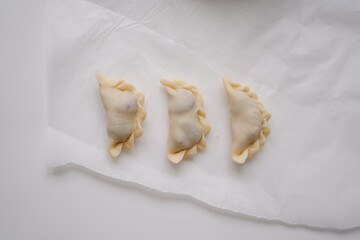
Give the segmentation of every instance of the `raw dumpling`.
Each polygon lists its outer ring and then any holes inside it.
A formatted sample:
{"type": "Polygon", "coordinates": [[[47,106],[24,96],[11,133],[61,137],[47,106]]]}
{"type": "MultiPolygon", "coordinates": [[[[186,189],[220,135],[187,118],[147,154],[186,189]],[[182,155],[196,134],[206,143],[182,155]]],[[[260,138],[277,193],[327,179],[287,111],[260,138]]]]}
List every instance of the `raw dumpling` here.
{"type": "Polygon", "coordinates": [[[203,108],[203,100],[201,95],[195,86],[189,85],[184,81],[180,80],[161,80],[161,82],[166,88],[170,98],[168,110],[169,112],[169,131],[167,147],[167,156],[170,161],[174,163],[179,163],[182,159],[194,156],[198,151],[206,148],[205,136],[210,132],[210,126],[205,119],[206,115],[203,108]]]}
{"type": "Polygon", "coordinates": [[[245,162],[247,158],[256,154],[265,143],[265,139],[270,133],[270,128],[267,123],[271,116],[264,108],[262,104],[260,103],[256,94],[250,91],[248,87],[244,87],[239,84],[233,82],[228,78],[223,78],[224,86],[229,100],[232,134],[232,140],[231,155],[234,162],[241,164],[245,162]]]}
{"type": "Polygon", "coordinates": [[[99,84],[99,88],[102,101],[107,113],[108,151],[109,155],[114,158],[118,156],[122,149],[133,149],[134,140],[142,135],[143,131],[141,123],[146,118],[146,113],[143,107],[144,98],[144,94],[135,90],[134,86],[119,79],[109,79],[102,76],[98,70],[95,74],[99,84]]]}

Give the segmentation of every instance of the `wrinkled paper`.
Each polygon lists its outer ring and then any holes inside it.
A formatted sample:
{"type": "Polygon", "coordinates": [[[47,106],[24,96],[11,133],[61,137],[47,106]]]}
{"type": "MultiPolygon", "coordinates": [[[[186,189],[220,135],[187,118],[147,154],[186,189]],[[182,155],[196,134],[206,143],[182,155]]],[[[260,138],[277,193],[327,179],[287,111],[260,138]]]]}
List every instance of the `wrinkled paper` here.
{"type": "Polygon", "coordinates": [[[148,1],[84,0],[57,0],[48,2],[48,101],[48,166],[60,166],[72,163],[113,178],[133,182],[164,192],[188,195],[212,206],[261,218],[317,227],[346,229],[360,225],[360,111],[359,107],[360,97],[360,1],[215,1],[189,0],[185,1],[157,0],[148,1]],[[168,130],[167,93],[158,81],[162,78],[181,79],[197,86],[204,98],[207,117],[212,129],[207,138],[207,149],[178,165],[170,164],[165,155],[168,130]],[[140,91],[144,92],[147,117],[143,124],[144,135],[136,141],[133,151],[123,151],[115,161],[107,155],[106,115],[99,94],[95,73],[99,69],[104,76],[123,79],[133,84],[140,91]],[[221,80],[223,76],[249,86],[272,115],[269,122],[272,132],[260,152],[243,165],[233,163],[230,156],[231,133],[227,98],[221,80]]]}

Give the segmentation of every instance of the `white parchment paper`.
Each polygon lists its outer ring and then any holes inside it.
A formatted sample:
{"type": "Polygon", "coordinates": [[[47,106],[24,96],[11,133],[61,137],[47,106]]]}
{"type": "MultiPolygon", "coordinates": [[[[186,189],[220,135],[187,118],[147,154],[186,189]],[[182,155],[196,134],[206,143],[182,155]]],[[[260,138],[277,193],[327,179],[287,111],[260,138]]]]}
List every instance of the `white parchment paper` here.
{"type": "Polygon", "coordinates": [[[160,191],[189,195],[212,206],[266,219],[274,219],[289,223],[328,228],[351,228],[360,225],[360,106],[360,1],[207,1],[195,0],[179,1],[161,0],[145,1],[55,0],[48,3],[49,29],[48,34],[49,54],[48,59],[49,113],[48,158],[50,167],[74,163],[113,178],[134,182],[160,191]],[[180,78],[197,86],[204,97],[207,119],[213,128],[207,138],[208,148],[193,158],[174,166],[167,160],[165,153],[168,129],[167,94],[159,82],[160,78],[180,78]],[[123,151],[118,159],[112,160],[107,153],[106,117],[98,91],[98,85],[93,73],[99,69],[105,77],[123,78],[145,93],[145,106],[147,117],[143,125],[144,135],[136,141],[133,151],[123,151]],[[232,163],[230,155],[231,132],[227,101],[221,79],[224,75],[250,87],[273,116],[269,123],[272,131],[260,153],[241,166],[232,163]]]}

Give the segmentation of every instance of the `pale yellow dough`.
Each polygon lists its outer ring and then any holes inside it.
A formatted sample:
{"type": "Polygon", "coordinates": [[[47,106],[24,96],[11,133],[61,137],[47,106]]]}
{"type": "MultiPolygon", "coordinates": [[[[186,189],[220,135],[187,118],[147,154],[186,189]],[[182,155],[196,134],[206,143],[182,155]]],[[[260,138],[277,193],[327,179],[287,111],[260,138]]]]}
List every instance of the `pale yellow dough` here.
{"type": "Polygon", "coordinates": [[[134,86],[120,79],[112,79],[103,77],[98,70],[95,74],[99,84],[99,89],[102,101],[107,113],[108,154],[113,158],[117,157],[120,153],[122,149],[132,149],[134,144],[134,140],[142,135],[143,131],[141,124],[144,120],[146,116],[146,113],[143,107],[144,99],[144,93],[136,91],[134,86]]]}
{"type": "Polygon", "coordinates": [[[270,128],[267,122],[268,122],[271,116],[264,108],[263,104],[259,102],[257,95],[249,90],[248,86],[241,86],[240,84],[234,83],[228,78],[223,78],[224,86],[229,101],[232,135],[232,142],[231,153],[233,161],[240,164],[244,163],[247,158],[255,155],[265,143],[265,139],[270,133],[270,128]]]}
{"type": "Polygon", "coordinates": [[[203,108],[203,98],[195,86],[189,85],[184,81],[180,80],[161,80],[160,82],[165,86],[170,98],[168,110],[169,112],[169,131],[167,147],[167,156],[170,161],[174,163],[179,163],[182,159],[194,156],[198,150],[202,150],[206,148],[205,136],[210,132],[210,126],[205,119],[206,115],[203,108]]]}

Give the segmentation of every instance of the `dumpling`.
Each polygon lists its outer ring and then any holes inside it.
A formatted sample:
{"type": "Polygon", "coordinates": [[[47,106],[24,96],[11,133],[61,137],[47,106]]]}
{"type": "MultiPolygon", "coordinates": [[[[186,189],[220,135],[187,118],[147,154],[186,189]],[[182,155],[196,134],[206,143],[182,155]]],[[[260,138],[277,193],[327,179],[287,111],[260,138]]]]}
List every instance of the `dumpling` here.
{"type": "Polygon", "coordinates": [[[144,99],[144,94],[135,90],[134,86],[120,79],[112,79],[103,77],[98,70],[96,73],[96,77],[98,81],[100,94],[104,107],[107,113],[107,123],[108,145],[108,153],[113,158],[117,157],[120,153],[122,149],[132,149],[134,144],[134,140],[142,135],[143,131],[141,124],[144,120],[146,116],[146,113],[143,107],[144,99]]]}
{"type": "Polygon", "coordinates": [[[202,150],[206,148],[205,136],[210,132],[210,126],[205,119],[206,115],[203,108],[203,98],[195,86],[189,85],[184,81],[180,80],[161,80],[160,82],[165,86],[170,97],[168,109],[169,115],[169,132],[167,146],[167,156],[170,161],[174,163],[179,163],[182,159],[194,156],[198,150],[202,150]]]}
{"type": "Polygon", "coordinates": [[[264,109],[264,106],[260,103],[256,94],[250,91],[247,86],[244,87],[239,84],[233,82],[228,78],[223,78],[224,86],[229,101],[232,135],[231,155],[234,162],[241,164],[245,162],[247,158],[255,155],[265,143],[265,139],[271,132],[268,122],[272,116],[264,109]]]}

